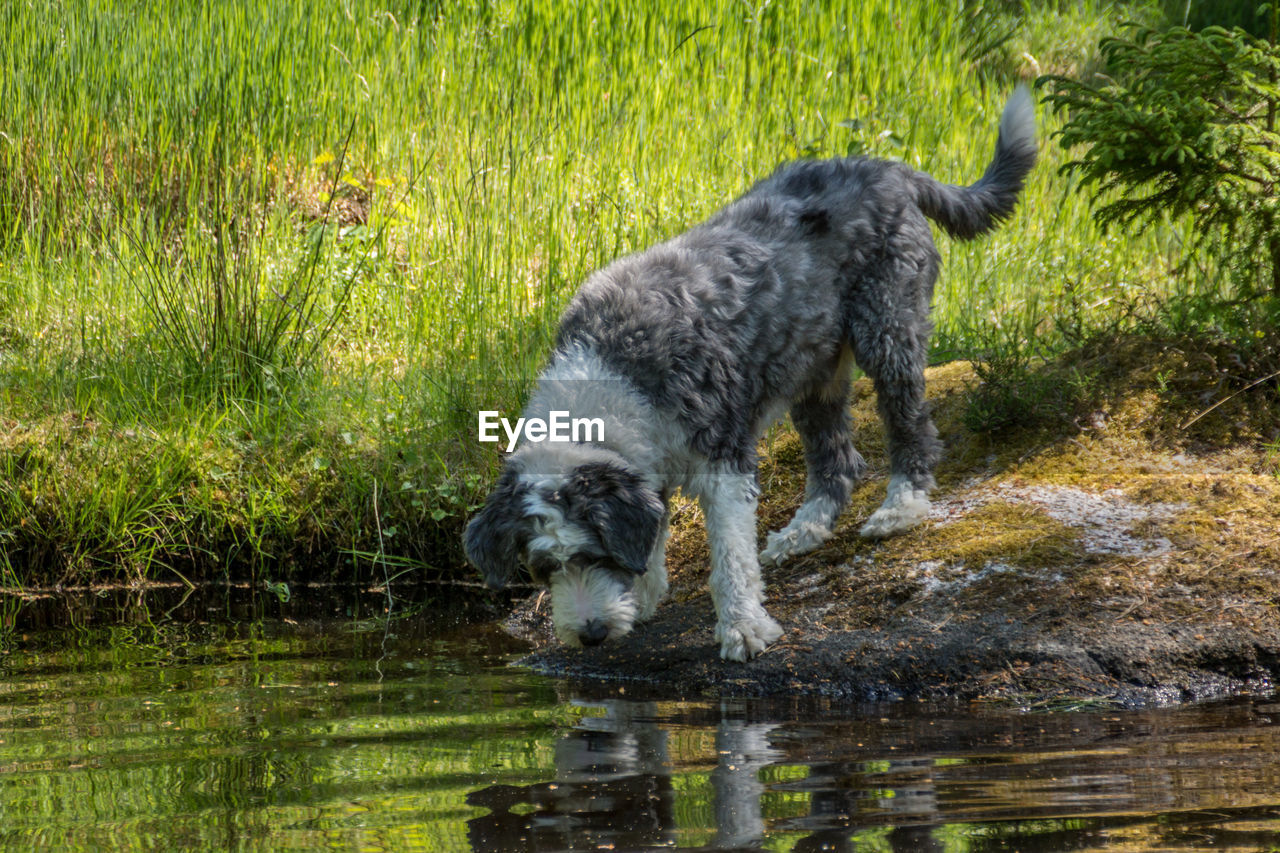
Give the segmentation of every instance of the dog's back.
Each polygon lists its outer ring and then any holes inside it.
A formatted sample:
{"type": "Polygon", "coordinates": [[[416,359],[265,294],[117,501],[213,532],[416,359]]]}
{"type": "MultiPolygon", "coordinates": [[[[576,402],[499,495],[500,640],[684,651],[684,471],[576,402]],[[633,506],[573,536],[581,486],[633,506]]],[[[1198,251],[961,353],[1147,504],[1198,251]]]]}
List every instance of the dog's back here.
{"type": "Polygon", "coordinates": [[[662,244],[621,259],[590,277],[563,316],[557,348],[579,345],[590,349],[664,410],[678,412],[697,450],[711,457],[736,456],[752,445],[759,420],[771,410],[771,401],[793,399],[829,371],[842,343],[852,343],[860,362],[877,356],[859,345],[896,323],[905,337],[897,346],[918,349],[927,346],[929,304],[939,261],[926,216],[953,236],[970,239],[993,228],[1011,213],[1026,176],[1035,161],[1034,116],[1030,94],[1020,86],[1003,112],[995,154],[981,180],[968,187],[946,185],[901,163],[860,157],[787,163],[703,223],[662,244]]]}
{"type": "Polygon", "coordinates": [[[861,157],[800,161],[785,164],[707,222],[708,226],[731,224],[762,235],[767,232],[776,240],[785,229],[802,238],[820,238],[829,231],[856,252],[860,244],[874,244],[876,234],[890,234],[911,212],[903,208],[914,207],[954,238],[968,240],[989,232],[1010,216],[1037,156],[1033,103],[1028,89],[1019,85],[1002,111],[996,150],[981,179],[968,186],[943,184],[928,174],[901,163],[861,157]]]}

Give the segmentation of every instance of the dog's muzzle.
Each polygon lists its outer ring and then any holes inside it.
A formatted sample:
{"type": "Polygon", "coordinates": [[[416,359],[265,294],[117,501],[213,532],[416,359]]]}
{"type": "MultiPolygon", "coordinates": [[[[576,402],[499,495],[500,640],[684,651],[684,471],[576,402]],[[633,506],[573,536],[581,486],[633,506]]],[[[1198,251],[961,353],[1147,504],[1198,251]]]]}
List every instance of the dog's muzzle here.
{"type": "Polygon", "coordinates": [[[579,633],[579,639],[584,647],[592,647],[600,645],[608,636],[608,628],[601,620],[593,619],[586,622],[583,628],[579,633]]]}

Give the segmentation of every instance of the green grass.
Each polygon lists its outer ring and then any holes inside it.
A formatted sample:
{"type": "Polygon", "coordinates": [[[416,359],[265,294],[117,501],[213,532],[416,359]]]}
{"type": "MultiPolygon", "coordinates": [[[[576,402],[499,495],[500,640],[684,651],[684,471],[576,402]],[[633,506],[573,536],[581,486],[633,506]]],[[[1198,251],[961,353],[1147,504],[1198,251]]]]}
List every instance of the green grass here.
{"type": "MultiPolygon", "coordinates": [[[[1000,108],[1017,80],[1088,67],[1095,42],[1124,18],[1153,13],[1154,3],[1005,4],[995,11],[940,2],[610,2],[603,4],[398,2],[177,4],[32,0],[0,10],[0,553],[0,569],[11,583],[232,574],[380,579],[394,566],[418,565],[417,577],[456,575],[458,525],[495,461],[472,441],[476,408],[513,409],[547,351],[558,312],[586,274],[617,256],[670,236],[708,214],[785,159],[858,153],[898,158],[956,184],[974,181],[990,158],[1000,108]],[[212,328],[217,320],[233,330],[217,356],[211,337],[173,335],[172,327],[212,328]],[[261,322],[284,321],[287,334],[257,350],[261,322]],[[301,280],[307,311],[280,295],[301,280]]],[[[1178,249],[1176,227],[1138,241],[1096,231],[1084,200],[1056,172],[1064,157],[1049,140],[1051,120],[1042,114],[1043,158],[1016,217],[991,238],[963,245],[941,240],[945,266],[936,301],[936,358],[975,356],[993,340],[1032,342],[1049,352],[1063,339],[1054,320],[1069,309],[1092,318],[1169,291],[1166,259],[1178,249]]]]}

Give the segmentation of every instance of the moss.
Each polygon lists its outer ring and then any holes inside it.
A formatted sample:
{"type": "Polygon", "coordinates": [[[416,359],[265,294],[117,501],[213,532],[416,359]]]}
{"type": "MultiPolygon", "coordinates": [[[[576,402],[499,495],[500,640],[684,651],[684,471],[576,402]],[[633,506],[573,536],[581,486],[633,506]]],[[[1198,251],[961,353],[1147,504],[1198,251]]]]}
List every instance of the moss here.
{"type": "Polygon", "coordinates": [[[1082,552],[1078,544],[1079,532],[1033,507],[994,500],[948,523],[927,525],[904,537],[895,549],[895,559],[916,562],[938,560],[969,565],[980,565],[994,562],[1028,568],[1053,568],[1081,558],[1082,552]]]}

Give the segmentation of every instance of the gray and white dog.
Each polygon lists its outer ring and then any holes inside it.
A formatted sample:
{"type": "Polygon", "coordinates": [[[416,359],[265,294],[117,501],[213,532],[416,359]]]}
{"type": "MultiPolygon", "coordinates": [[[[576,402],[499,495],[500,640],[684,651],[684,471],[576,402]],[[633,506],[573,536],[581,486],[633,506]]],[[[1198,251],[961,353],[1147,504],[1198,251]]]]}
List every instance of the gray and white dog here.
{"type": "Polygon", "coordinates": [[[906,530],[926,518],[940,444],[924,398],[930,303],[940,261],[927,219],[960,240],[986,233],[1010,215],[1036,156],[1034,109],[1029,91],[1019,86],[1003,110],[994,156],[980,181],[968,187],[946,185],[899,162],[855,158],[787,163],[704,223],[662,244],[620,259],[590,276],[563,313],[554,352],[524,414],[545,419],[556,410],[601,420],[603,434],[593,441],[525,443],[508,458],[494,490],[465,532],[466,553],[491,587],[501,588],[522,565],[536,582],[550,587],[555,634],[568,646],[594,645],[623,635],[652,614],[668,587],[664,563],[669,495],[678,487],[698,498],[704,512],[711,557],[710,586],[717,619],[715,635],[724,658],[742,661],[761,653],[783,630],[765,611],[761,567],[810,551],[827,539],[866,465],[852,442],[848,402],[853,362],[872,378],[887,436],[891,472],[886,499],[860,529],[864,537],[883,537],[906,530]],[[757,554],[757,443],[763,431],[788,410],[804,445],[807,473],[805,499],[790,522],[757,554]]]}

